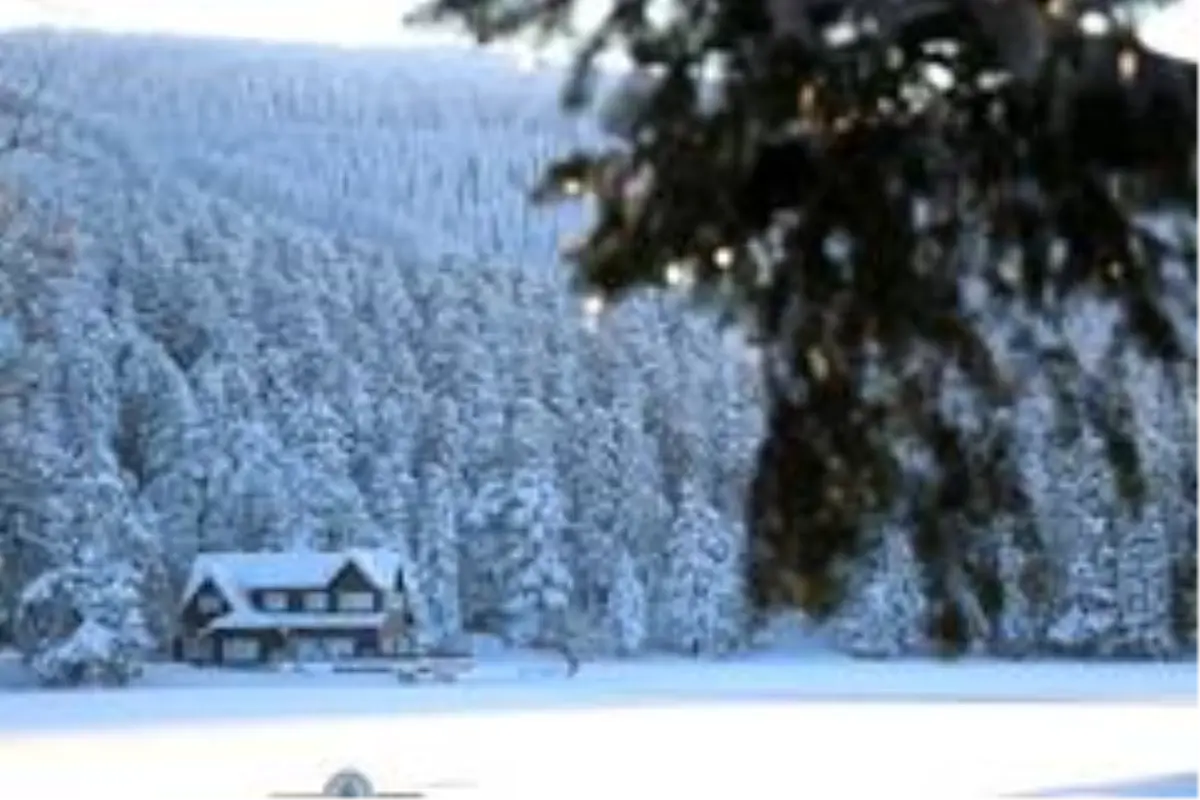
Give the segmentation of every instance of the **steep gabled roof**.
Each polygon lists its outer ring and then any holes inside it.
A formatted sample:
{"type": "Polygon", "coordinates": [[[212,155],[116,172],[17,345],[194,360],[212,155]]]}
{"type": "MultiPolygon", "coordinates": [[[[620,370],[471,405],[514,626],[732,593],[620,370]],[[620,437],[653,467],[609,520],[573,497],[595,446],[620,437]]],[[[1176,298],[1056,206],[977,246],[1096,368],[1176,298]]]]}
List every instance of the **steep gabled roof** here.
{"type": "Polygon", "coordinates": [[[364,549],[360,548],[346,551],[347,561],[354,564],[375,587],[385,592],[392,589],[396,576],[405,566],[401,554],[397,551],[380,549],[364,549]]]}
{"type": "Polygon", "coordinates": [[[307,550],[251,553],[239,552],[211,552],[197,555],[180,601],[187,604],[206,581],[212,581],[236,610],[249,611],[248,596],[251,591],[263,589],[316,589],[326,587],[339,571],[351,563],[380,591],[389,591],[397,573],[403,565],[402,555],[395,551],[379,549],[353,549],[340,552],[326,552],[307,550]]]}

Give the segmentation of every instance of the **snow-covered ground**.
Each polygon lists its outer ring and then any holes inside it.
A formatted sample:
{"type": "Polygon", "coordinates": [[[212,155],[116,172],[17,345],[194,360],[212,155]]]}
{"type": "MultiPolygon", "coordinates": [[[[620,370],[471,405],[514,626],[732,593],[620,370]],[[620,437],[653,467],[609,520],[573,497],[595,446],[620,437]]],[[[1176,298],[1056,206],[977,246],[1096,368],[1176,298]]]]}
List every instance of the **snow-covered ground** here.
{"type": "Polygon", "coordinates": [[[425,791],[428,797],[482,798],[794,796],[798,785],[820,797],[853,796],[947,797],[1060,795],[1195,796],[1196,664],[1051,664],[857,662],[825,653],[753,654],[725,662],[658,661],[588,664],[572,679],[551,658],[499,655],[485,658],[472,675],[455,685],[401,686],[385,675],[257,674],[156,667],[139,687],[123,691],[61,692],[10,691],[0,695],[0,797],[82,797],[100,787],[119,787],[124,798],[263,798],[274,792],[316,792],[335,770],[352,765],[370,776],[378,791],[425,791]]]}
{"type": "Polygon", "coordinates": [[[771,647],[719,662],[666,658],[586,663],[573,679],[553,656],[505,650],[486,637],[476,637],[477,667],[456,685],[403,686],[387,675],[199,670],[178,665],[155,665],[135,688],[115,691],[51,692],[15,690],[16,663],[0,664],[0,738],[0,796],[76,796],[97,786],[124,786],[126,797],[262,798],[273,792],[317,791],[334,771],[350,765],[370,776],[379,791],[425,790],[430,797],[691,796],[782,797],[794,793],[797,775],[816,796],[904,796],[951,797],[1043,795],[1195,796],[1196,663],[1052,663],[860,661],[832,654],[811,636],[786,628],[771,647]]]}

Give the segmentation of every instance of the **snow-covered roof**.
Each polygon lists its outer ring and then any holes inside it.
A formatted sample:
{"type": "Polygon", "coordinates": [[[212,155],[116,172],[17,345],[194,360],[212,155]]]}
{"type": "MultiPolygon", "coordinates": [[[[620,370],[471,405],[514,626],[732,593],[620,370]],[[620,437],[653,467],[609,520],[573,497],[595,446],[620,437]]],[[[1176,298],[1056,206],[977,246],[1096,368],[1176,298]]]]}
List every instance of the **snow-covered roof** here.
{"type": "Polygon", "coordinates": [[[265,589],[289,589],[324,588],[347,564],[354,564],[373,585],[382,591],[389,590],[403,563],[401,554],[396,551],[380,549],[354,549],[337,552],[302,550],[251,553],[239,552],[213,552],[200,554],[195,560],[180,603],[187,604],[206,581],[211,581],[233,606],[235,610],[252,611],[247,598],[250,591],[265,589]]]}

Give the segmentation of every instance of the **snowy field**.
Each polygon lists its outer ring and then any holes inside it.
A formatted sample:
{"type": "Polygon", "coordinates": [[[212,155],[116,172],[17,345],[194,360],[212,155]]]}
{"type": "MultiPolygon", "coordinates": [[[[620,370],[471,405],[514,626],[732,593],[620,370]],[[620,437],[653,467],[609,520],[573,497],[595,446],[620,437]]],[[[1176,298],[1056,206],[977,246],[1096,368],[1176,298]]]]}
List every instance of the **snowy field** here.
{"type": "Polygon", "coordinates": [[[122,787],[123,798],[264,798],[274,793],[317,792],[332,772],[350,765],[369,775],[378,791],[422,791],[429,797],[485,798],[794,796],[797,777],[817,797],[1138,796],[1196,796],[1196,665],[858,663],[830,655],[763,655],[722,663],[656,662],[588,664],[572,679],[552,659],[502,657],[485,661],[458,685],[399,687],[387,676],[207,674],[180,667],[157,667],[140,688],[119,692],[9,692],[0,696],[0,797],[84,797],[99,787],[122,787]]]}

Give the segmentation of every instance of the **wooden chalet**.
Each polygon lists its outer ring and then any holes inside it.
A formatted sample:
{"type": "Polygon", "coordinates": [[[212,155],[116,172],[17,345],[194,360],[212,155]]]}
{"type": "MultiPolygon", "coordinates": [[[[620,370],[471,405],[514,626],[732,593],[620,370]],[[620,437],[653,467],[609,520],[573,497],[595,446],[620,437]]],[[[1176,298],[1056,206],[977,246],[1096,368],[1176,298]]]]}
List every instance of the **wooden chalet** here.
{"type": "Polygon", "coordinates": [[[181,599],[175,658],[201,664],[257,664],[275,661],[322,661],[394,655],[411,626],[400,554],[384,550],[354,550],[337,553],[298,551],[263,553],[204,553],[196,559],[181,599]]]}

